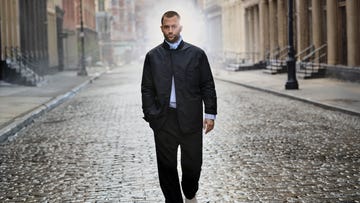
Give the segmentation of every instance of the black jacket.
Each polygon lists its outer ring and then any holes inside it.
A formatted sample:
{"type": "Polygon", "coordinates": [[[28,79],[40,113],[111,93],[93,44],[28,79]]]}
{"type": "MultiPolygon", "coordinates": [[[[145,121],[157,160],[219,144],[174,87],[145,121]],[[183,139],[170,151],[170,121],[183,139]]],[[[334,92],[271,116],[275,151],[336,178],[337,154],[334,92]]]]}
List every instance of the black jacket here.
{"type": "Polygon", "coordinates": [[[214,82],[206,54],[202,49],[183,41],[179,45],[177,49],[171,50],[168,44],[164,42],[147,53],[144,61],[142,81],[141,85],[142,99],[142,106],[145,120],[150,123],[150,127],[155,131],[161,128],[165,121],[170,100],[172,77],[174,75],[178,119],[181,130],[185,133],[191,133],[201,130],[203,123],[203,102],[205,105],[205,113],[217,115],[217,100],[214,82]]]}

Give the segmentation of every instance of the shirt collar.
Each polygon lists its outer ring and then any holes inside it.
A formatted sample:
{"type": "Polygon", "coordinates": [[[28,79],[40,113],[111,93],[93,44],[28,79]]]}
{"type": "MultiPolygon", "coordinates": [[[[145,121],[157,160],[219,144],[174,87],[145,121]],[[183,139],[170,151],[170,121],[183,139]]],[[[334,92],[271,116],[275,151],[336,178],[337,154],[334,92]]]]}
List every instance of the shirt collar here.
{"type": "Polygon", "coordinates": [[[181,42],[182,40],[182,38],[180,34],[178,41],[173,43],[171,43],[165,40],[165,42],[169,45],[170,49],[177,49],[177,48],[181,42]]]}

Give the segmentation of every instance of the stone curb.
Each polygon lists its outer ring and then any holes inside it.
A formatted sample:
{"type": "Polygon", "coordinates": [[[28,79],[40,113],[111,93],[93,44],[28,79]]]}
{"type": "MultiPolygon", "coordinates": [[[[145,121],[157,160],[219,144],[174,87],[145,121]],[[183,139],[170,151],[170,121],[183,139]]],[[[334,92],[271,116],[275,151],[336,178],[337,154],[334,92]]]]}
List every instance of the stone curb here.
{"type": "MultiPolygon", "coordinates": [[[[360,116],[360,112],[342,107],[337,106],[335,105],[331,105],[319,102],[309,99],[296,96],[268,89],[259,87],[257,86],[250,85],[243,83],[226,79],[223,78],[218,76],[214,76],[215,79],[226,82],[242,86],[247,88],[265,92],[284,97],[300,101],[307,103],[326,109],[343,112],[344,113],[357,116],[360,116]]],[[[291,91],[293,90],[288,90],[291,91]]]]}
{"type": "Polygon", "coordinates": [[[58,106],[67,100],[71,98],[76,95],[79,91],[88,85],[88,84],[97,79],[103,74],[107,71],[103,72],[99,73],[67,92],[61,95],[55,97],[28,112],[21,116],[15,118],[11,123],[0,129],[0,143],[2,143],[8,140],[11,140],[11,138],[16,136],[17,132],[18,132],[27,126],[32,123],[32,121],[47,112],[58,106]]]}

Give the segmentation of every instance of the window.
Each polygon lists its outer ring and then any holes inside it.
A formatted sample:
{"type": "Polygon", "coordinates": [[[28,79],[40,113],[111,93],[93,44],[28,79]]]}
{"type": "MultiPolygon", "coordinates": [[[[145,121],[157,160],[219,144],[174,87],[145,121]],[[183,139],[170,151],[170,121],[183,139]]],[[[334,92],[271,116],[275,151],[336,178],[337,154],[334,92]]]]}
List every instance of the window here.
{"type": "Polygon", "coordinates": [[[104,11],[105,10],[104,7],[104,0],[98,0],[98,5],[99,11],[104,11]]]}

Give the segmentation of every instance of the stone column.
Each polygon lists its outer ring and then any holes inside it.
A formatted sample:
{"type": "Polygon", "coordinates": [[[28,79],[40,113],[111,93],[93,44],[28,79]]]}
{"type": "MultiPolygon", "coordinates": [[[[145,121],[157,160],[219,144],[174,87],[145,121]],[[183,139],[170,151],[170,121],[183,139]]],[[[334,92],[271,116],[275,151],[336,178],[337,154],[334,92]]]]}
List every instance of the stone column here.
{"type": "Polygon", "coordinates": [[[25,9],[27,14],[23,19],[26,25],[26,21],[28,22],[28,26],[25,27],[27,28],[25,33],[24,34],[25,40],[29,41],[29,50],[34,60],[37,60],[37,56],[35,46],[36,46],[35,31],[36,29],[36,33],[40,32],[40,30],[36,27],[36,23],[35,18],[36,16],[34,12],[33,11],[34,4],[37,4],[38,1],[31,2],[27,1],[25,1],[25,9]],[[27,31],[28,35],[26,35],[26,33],[27,31]]]}
{"type": "Polygon", "coordinates": [[[4,28],[5,33],[4,38],[4,46],[8,47],[7,48],[6,53],[9,58],[10,52],[11,43],[10,36],[11,36],[10,29],[11,24],[10,19],[11,19],[10,12],[10,0],[5,0],[4,3],[4,17],[5,15],[4,22],[4,28]]]}
{"type": "Polygon", "coordinates": [[[16,39],[16,26],[18,22],[16,20],[16,1],[9,1],[9,11],[8,9],[9,15],[8,22],[9,28],[8,26],[9,32],[9,41],[10,45],[13,49],[13,52],[17,46],[16,39]]]}
{"type": "Polygon", "coordinates": [[[228,13],[228,7],[227,5],[223,5],[222,16],[223,16],[222,20],[223,28],[223,36],[224,36],[222,40],[223,40],[224,50],[225,51],[227,51],[229,49],[228,42],[229,37],[228,36],[228,31],[227,31],[229,26],[228,25],[227,23],[229,22],[228,17],[227,19],[228,13]]]}
{"type": "Polygon", "coordinates": [[[12,48],[8,51],[12,54],[14,54],[14,50],[15,46],[14,41],[14,29],[13,29],[16,23],[15,21],[14,23],[14,14],[13,12],[14,6],[13,4],[14,2],[10,0],[8,0],[7,3],[6,7],[7,23],[7,40],[8,48],[12,48]]]}
{"type": "Polygon", "coordinates": [[[47,16],[47,0],[42,0],[42,15],[41,19],[43,32],[42,37],[43,38],[42,40],[43,46],[42,44],[43,49],[44,59],[45,67],[48,67],[49,63],[48,46],[48,39],[47,32],[48,32],[46,24],[43,22],[47,22],[48,21],[47,16]]]}
{"type": "Polygon", "coordinates": [[[346,3],[346,13],[347,23],[346,27],[347,31],[347,57],[348,66],[356,66],[360,65],[359,60],[359,49],[360,37],[359,28],[357,25],[359,24],[358,19],[358,0],[347,0],[346,3]]]}
{"type": "Polygon", "coordinates": [[[244,48],[243,50],[244,44],[243,46],[244,38],[244,31],[243,27],[244,25],[243,8],[242,8],[240,3],[238,1],[236,4],[236,9],[235,14],[236,18],[235,23],[235,34],[234,32],[235,38],[235,49],[237,53],[244,52],[244,48]]]}
{"type": "Polygon", "coordinates": [[[259,13],[259,9],[257,5],[255,6],[254,7],[254,34],[255,38],[254,45],[254,51],[255,53],[253,58],[254,62],[255,62],[259,61],[259,57],[260,41],[260,36],[259,13]]]}
{"type": "MultiPolygon", "coordinates": [[[[297,13],[297,53],[299,53],[305,49],[310,46],[309,41],[309,28],[310,24],[309,26],[308,16],[308,6],[307,1],[302,0],[298,0],[296,1],[297,13]]],[[[302,54],[304,55],[298,56],[301,58],[305,56],[305,54],[302,54]]]]}
{"type": "Polygon", "coordinates": [[[327,52],[328,64],[334,65],[338,62],[337,51],[337,25],[338,27],[337,18],[337,1],[331,0],[327,0],[326,2],[327,16],[327,42],[328,40],[327,47],[327,52]]]}
{"type": "Polygon", "coordinates": [[[15,4],[14,6],[15,1],[10,1],[9,4],[9,8],[8,13],[9,11],[9,16],[10,18],[8,19],[9,25],[9,41],[11,45],[13,54],[15,54],[15,49],[17,45],[15,41],[15,36],[16,36],[15,32],[15,28],[17,23],[15,13],[16,15],[15,8],[15,4]]]}
{"type": "Polygon", "coordinates": [[[250,20],[249,14],[250,16],[249,10],[248,8],[244,8],[244,13],[245,13],[244,17],[245,27],[245,48],[246,52],[249,52],[250,50],[250,25],[249,18],[250,20]]]}
{"type": "Polygon", "coordinates": [[[238,8],[239,6],[238,15],[239,22],[237,25],[238,29],[238,33],[239,33],[237,37],[239,38],[239,52],[243,52],[242,53],[246,52],[246,44],[243,42],[247,41],[246,31],[245,33],[244,30],[246,30],[246,11],[243,6],[243,4],[242,2],[238,2],[238,8]]]}
{"type": "Polygon", "coordinates": [[[14,42],[17,47],[20,48],[21,44],[20,46],[20,29],[19,12],[19,4],[18,0],[14,1],[13,0],[14,6],[14,11],[13,9],[14,15],[14,42]]]}
{"type": "Polygon", "coordinates": [[[279,48],[282,49],[286,47],[287,47],[287,0],[278,0],[277,5],[277,9],[278,27],[278,38],[279,48]]]}
{"type": "MultiPolygon", "coordinates": [[[[312,32],[313,44],[315,48],[316,49],[323,45],[322,32],[323,32],[322,27],[322,14],[321,1],[317,0],[312,0],[312,32]]],[[[317,59],[319,56],[319,54],[317,54],[317,59]]],[[[319,62],[318,60],[317,62],[319,62]]]]}
{"type": "Polygon", "coordinates": [[[231,47],[230,45],[232,51],[235,52],[236,50],[236,43],[235,45],[236,39],[236,31],[235,31],[237,24],[236,26],[236,21],[235,16],[236,8],[234,4],[230,5],[230,14],[229,12],[230,16],[229,15],[230,23],[230,38],[232,43],[230,43],[231,47]]]}
{"type": "Polygon", "coordinates": [[[254,40],[255,42],[254,37],[255,39],[254,34],[254,11],[253,7],[249,7],[251,8],[248,8],[249,14],[249,40],[250,44],[249,45],[250,47],[249,52],[254,52],[254,40]]]}
{"type": "Polygon", "coordinates": [[[44,28],[46,27],[47,29],[47,25],[42,22],[44,22],[51,23],[46,20],[45,21],[44,15],[47,15],[47,10],[45,6],[45,11],[43,5],[43,0],[38,0],[38,4],[36,8],[34,8],[34,12],[36,12],[36,18],[35,20],[37,29],[40,31],[35,35],[36,41],[36,50],[38,53],[38,58],[39,64],[40,62],[42,66],[41,69],[42,72],[43,68],[43,64],[45,55],[47,54],[44,48],[45,44],[44,45],[44,40],[47,36],[47,32],[45,32],[44,28]]]}
{"type": "Polygon", "coordinates": [[[270,54],[274,54],[273,53],[278,46],[278,36],[277,32],[278,28],[277,17],[277,11],[276,1],[274,0],[269,0],[269,27],[270,33],[269,31],[270,37],[270,50],[272,53],[270,54]]]}
{"type": "Polygon", "coordinates": [[[1,29],[0,27],[1,34],[0,32],[1,42],[0,46],[1,52],[1,59],[4,59],[5,53],[4,47],[6,46],[5,41],[5,33],[6,29],[5,28],[5,7],[6,1],[3,1],[0,8],[0,23],[1,29]]]}
{"type": "Polygon", "coordinates": [[[5,46],[7,46],[6,43],[6,29],[7,31],[6,26],[6,10],[5,12],[6,8],[5,5],[6,5],[6,1],[4,1],[1,6],[0,9],[1,26],[1,43],[2,43],[1,45],[3,60],[5,56],[5,46]]]}
{"type": "Polygon", "coordinates": [[[267,0],[261,0],[261,2],[259,4],[259,12],[260,20],[259,18],[260,24],[260,56],[262,60],[264,60],[266,56],[266,53],[269,49],[269,16],[268,12],[269,10],[267,0]]]}

